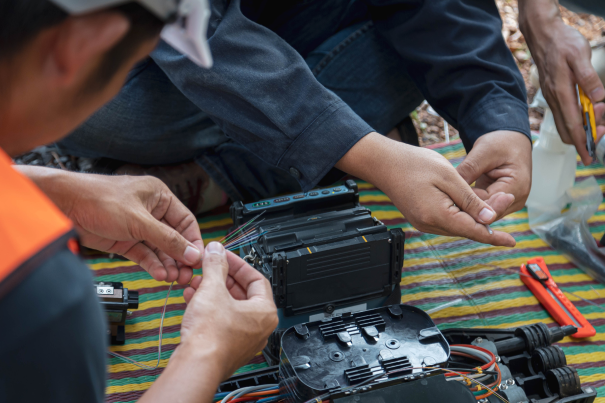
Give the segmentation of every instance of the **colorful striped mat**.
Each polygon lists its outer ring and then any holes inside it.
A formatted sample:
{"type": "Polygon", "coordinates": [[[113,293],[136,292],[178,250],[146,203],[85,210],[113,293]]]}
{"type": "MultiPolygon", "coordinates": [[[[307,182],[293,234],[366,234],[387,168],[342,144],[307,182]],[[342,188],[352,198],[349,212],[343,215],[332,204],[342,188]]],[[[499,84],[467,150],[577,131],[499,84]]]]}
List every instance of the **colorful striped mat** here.
{"type": "MultiPolygon", "coordinates": [[[[462,297],[463,302],[433,314],[433,318],[441,329],[456,327],[484,327],[505,328],[540,322],[552,324],[553,320],[514,272],[529,258],[539,256],[544,257],[555,280],[562,288],[599,304],[605,305],[605,286],[593,280],[534,235],[529,228],[526,209],[510,215],[492,226],[512,234],[517,240],[516,248],[510,249],[487,246],[462,239],[424,234],[412,228],[384,194],[370,184],[360,183],[361,203],[373,211],[374,215],[391,228],[400,227],[406,231],[405,264],[402,276],[402,302],[428,309],[462,297]]],[[[140,291],[140,306],[126,322],[127,341],[124,346],[112,347],[112,350],[153,367],[157,359],[157,338],[161,312],[168,287],[166,283],[158,283],[133,263],[105,256],[92,256],[88,262],[99,280],[123,282],[125,287],[140,291]]],[[[161,372],[180,340],[180,325],[185,306],[182,296],[182,287],[175,287],[168,301],[164,332],[164,345],[159,369],[151,371],[144,370],[115,358],[109,358],[107,394],[107,402],[135,402],[161,372]]],[[[568,337],[560,343],[566,354],[569,364],[577,368],[583,384],[595,387],[600,395],[596,402],[605,403],[605,311],[571,296],[569,297],[597,330],[597,335],[588,340],[578,341],[568,337]]],[[[205,241],[218,240],[224,235],[231,223],[227,209],[223,208],[199,222],[205,241]]],[[[432,147],[457,166],[466,154],[459,140],[446,145],[439,145],[432,147]]],[[[578,179],[594,175],[605,190],[605,168],[594,165],[587,167],[578,167],[578,179]]],[[[591,230],[599,239],[605,230],[605,203],[590,221],[591,230]]],[[[237,373],[265,367],[264,360],[260,354],[237,373]]]]}

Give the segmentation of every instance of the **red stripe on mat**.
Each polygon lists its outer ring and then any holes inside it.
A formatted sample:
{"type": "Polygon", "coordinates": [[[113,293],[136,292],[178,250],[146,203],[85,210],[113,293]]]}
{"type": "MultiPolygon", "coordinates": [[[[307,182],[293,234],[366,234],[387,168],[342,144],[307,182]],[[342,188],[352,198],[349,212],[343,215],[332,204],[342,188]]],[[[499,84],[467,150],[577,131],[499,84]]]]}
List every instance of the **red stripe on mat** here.
{"type": "Polygon", "coordinates": [[[133,392],[126,392],[110,394],[106,395],[106,402],[111,403],[135,401],[139,400],[141,396],[146,392],[144,391],[135,391],[133,392]]]}

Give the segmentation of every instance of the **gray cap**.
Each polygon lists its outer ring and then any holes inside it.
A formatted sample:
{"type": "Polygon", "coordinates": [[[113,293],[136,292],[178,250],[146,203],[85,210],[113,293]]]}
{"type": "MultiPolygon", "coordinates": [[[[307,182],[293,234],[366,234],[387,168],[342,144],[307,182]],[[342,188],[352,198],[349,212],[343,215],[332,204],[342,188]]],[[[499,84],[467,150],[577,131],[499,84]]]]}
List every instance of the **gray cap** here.
{"type": "Polygon", "coordinates": [[[71,15],[78,15],[96,11],[102,9],[117,6],[123,4],[134,2],[139,3],[155,15],[162,20],[166,20],[175,14],[178,8],[179,0],[48,0],[52,3],[56,5],[71,15]]]}
{"type": "Polygon", "coordinates": [[[84,14],[129,3],[137,3],[148,9],[152,13],[167,24],[162,31],[161,38],[166,42],[193,62],[202,67],[208,68],[212,67],[212,58],[207,39],[208,24],[211,13],[208,0],[48,0],[72,15],[84,14]]]}

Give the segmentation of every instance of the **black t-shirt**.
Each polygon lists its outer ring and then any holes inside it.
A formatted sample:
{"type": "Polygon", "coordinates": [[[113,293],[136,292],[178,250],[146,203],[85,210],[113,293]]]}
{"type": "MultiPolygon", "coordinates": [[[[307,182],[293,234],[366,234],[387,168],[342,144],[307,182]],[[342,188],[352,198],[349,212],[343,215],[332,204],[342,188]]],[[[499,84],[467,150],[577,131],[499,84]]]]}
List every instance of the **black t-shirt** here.
{"type": "Polygon", "coordinates": [[[105,401],[107,327],[105,318],[92,285],[93,279],[90,270],[66,248],[49,259],[0,300],[0,402],[96,403],[105,401]]]}

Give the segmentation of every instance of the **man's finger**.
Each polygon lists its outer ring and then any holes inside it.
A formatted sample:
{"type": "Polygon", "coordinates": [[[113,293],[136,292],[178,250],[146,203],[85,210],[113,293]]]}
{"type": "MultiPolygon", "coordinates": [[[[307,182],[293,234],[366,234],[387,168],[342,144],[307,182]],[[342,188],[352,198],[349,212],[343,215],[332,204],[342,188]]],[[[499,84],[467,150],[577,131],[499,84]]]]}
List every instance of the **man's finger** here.
{"type": "Polygon", "coordinates": [[[189,304],[191,300],[195,294],[196,290],[195,289],[191,287],[187,287],[183,292],[183,296],[185,300],[186,304],[189,304]]]}
{"type": "Polygon", "coordinates": [[[468,185],[474,183],[483,174],[497,167],[499,163],[496,159],[491,157],[489,158],[475,158],[475,154],[472,150],[463,161],[455,169],[468,185]]]}
{"type": "Polygon", "coordinates": [[[557,77],[545,77],[545,85],[543,89],[543,93],[552,111],[558,132],[563,142],[567,144],[573,144],[585,165],[591,164],[592,160],[586,148],[586,136],[583,127],[583,120],[579,104],[576,86],[577,80],[574,75],[568,62],[567,64],[559,66],[557,77]]]}
{"type": "Polygon", "coordinates": [[[226,285],[232,297],[237,300],[246,300],[247,298],[247,290],[242,288],[242,287],[232,276],[228,276],[226,285]]]}
{"type": "MultiPolygon", "coordinates": [[[[193,269],[197,269],[201,268],[201,264],[203,256],[203,251],[204,253],[205,248],[203,240],[200,239],[192,242],[194,246],[197,250],[199,250],[202,255],[200,259],[198,264],[188,264],[188,268],[189,267],[193,269]]],[[[197,222],[196,223],[196,227],[198,227],[197,222]]]]}
{"type": "Polygon", "coordinates": [[[515,201],[515,196],[512,194],[502,192],[498,192],[494,194],[490,195],[486,190],[474,187],[473,190],[478,196],[494,209],[498,217],[502,217],[508,214],[515,201]]]}
{"type": "MultiPolygon", "coordinates": [[[[521,199],[517,199],[513,193],[507,193],[515,191],[511,188],[511,184],[503,180],[498,180],[489,185],[485,191],[485,197],[480,197],[489,205],[493,208],[499,218],[518,210],[523,207],[525,200],[524,196],[525,192],[522,192],[523,194],[521,199]]],[[[475,192],[478,193],[478,189],[474,188],[475,192]]]]}
{"type": "Polygon", "coordinates": [[[193,269],[189,267],[181,267],[179,270],[179,274],[176,280],[178,284],[183,285],[185,285],[189,283],[193,275],[193,269]]]}
{"type": "Polygon", "coordinates": [[[589,165],[593,162],[588,151],[586,133],[584,129],[580,108],[577,103],[577,98],[572,99],[566,99],[564,104],[562,104],[561,116],[555,114],[555,120],[557,128],[563,127],[571,137],[572,143],[575,147],[584,165],[589,165]]]}
{"type": "Polygon", "coordinates": [[[227,259],[229,263],[229,274],[242,289],[246,291],[246,295],[247,299],[255,298],[270,299],[272,300],[272,292],[270,284],[263,275],[238,256],[231,252],[227,252],[227,259]]]}
{"type": "MultiPolygon", "coordinates": [[[[487,172],[490,171],[495,172],[496,168],[499,163],[495,158],[485,158],[475,161],[475,154],[469,154],[466,158],[456,169],[463,179],[469,184],[475,182],[487,172]]],[[[476,187],[472,188],[473,192],[482,200],[486,202],[493,210],[496,214],[496,218],[504,216],[508,209],[515,200],[515,196],[509,193],[494,191],[489,187],[486,189],[482,189],[477,181],[476,187]]],[[[508,189],[510,192],[512,189],[508,189]]]]}
{"type": "MultiPolygon", "coordinates": [[[[229,292],[234,299],[239,300],[247,300],[247,295],[246,290],[242,288],[240,284],[236,282],[234,278],[229,275],[226,281],[226,286],[229,292]]],[[[187,303],[201,284],[203,280],[203,276],[195,276],[191,281],[187,289],[192,289],[189,291],[184,291],[184,296],[187,303]]]]}
{"type": "Polygon", "coordinates": [[[195,276],[191,281],[189,286],[193,288],[195,290],[197,290],[201,284],[203,280],[203,276],[195,276]]]}
{"type": "Polygon", "coordinates": [[[447,231],[482,243],[490,244],[496,246],[502,246],[513,247],[517,244],[515,240],[510,234],[499,231],[494,231],[491,235],[485,226],[474,221],[472,217],[462,211],[460,211],[453,214],[452,219],[447,221],[444,226],[447,231]]]}
{"type": "Polygon", "coordinates": [[[513,247],[516,243],[513,237],[509,234],[499,231],[493,231],[490,233],[485,224],[478,223],[474,218],[459,208],[446,193],[442,193],[432,199],[439,199],[436,203],[444,213],[437,223],[429,231],[433,233],[443,235],[464,237],[475,241],[496,246],[502,246],[513,247]]]}
{"type": "Polygon", "coordinates": [[[584,56],[578,57],[568,58],[568,63],[579,85],[594,104],[605,99],[605,89],[597,73],[591,63],[590,51],[583,55],[584,56]]]}
{"type": "Polygon", "coordinates": [[[138,264],[153,277],[156,281],[166,281],[168,274],[166,269],[154,251],[146,245],[140,242],[138,242],[124,253],[122,255],[128,259],[138,264]]]}
{"type": "Polygon", "coordinates": [[[502,192],[498,192],[493,195],[485,201],[497,212],[498,216],[503,216],[515,202],[515,197],[514,195],[502,192]]]}
{"type": "Polygon", "coordinates": [[[444,188],[440,190],[446,194],[455,203],[458,208],[466,213],[476,221],[483,224],[488,224],[494,221],[496,217],[496,213],[491,206],[490,206],[473,192],[472,188],[467,184],[463,178],[459,175],[454,174],[445,183],[444,188]]]}
{"type": "Polygon", "coordinates": [[[179,269],[177,266],[177,262],[150,242],[143,242],[147,247],[155,253],[162,264],[166,270],[167,275],[164,281],[169,282],[175,281],[178,277],[179,273],[179,269]]]}
{"type": "MultiPolygon", "coordinates": [[[[176,281],[179,277],[180,270],[177,267],[175,260],[160,250],[154,250],[154,251],[164,266],[168,274],[167,279],[164,281],[171,282],[176,281]]],[[[188,281],[184,283],[185,285],[188,281]]],[[[178,283],[181,284],[183,283],[178,283]]]]}
{"type": "Polygon", "coordinates": [[[195,276],[191,281],[190,286],[186,288],[183,292],[183,296],[187,304],[190,302],[199,286],[201,285],[203,279],[202,276],[195,276]]]}
{"type": "Polygon", "coordinates": [[[516,244],[514,238],[509,234],[499,231],[493,231],[490,233],[485,224],[478,223],[475,219],[465,212],[460,209],[452,200],[448,194],[443,191],[435,195],[431,195],[431,199],[440,212],[439,217],[432,218],[432,223],[423,226],[411,222],[415,227],[422,231],[440,235],[463,237],[479,242],[496,246],[504,246],[511,247],[516,244]]]}
{"type": "MultiPolygon", "coordinates": [[[[166,188],[160,200],[151,213],[156,219],[161,220],[169,226],[173,228],[179,233],[188,241],[195,245],[203,254],[204,245],[198,223],[193,213],[166,188]]],[[[161,181],[156,181],[159,186],[166,187],[161,181]]],[[[190,265],[193,263],[184,262],[190,265]]],[[[194,265],[193,268],[200,268],[194,265]]],[[[201,264],[201,257],[199,262],[201,264]]]]}
{"type": "Polygon", "coordinates": [[[136,222],[135,227],[132,232],[134,237],[141,240],[150,242],[158,248],[174,259],[189,266],[193,267],[198,266],[201,258],[201,252],[194,244],[188,241],[175,229],[170,226],[163,223],[150,214],[148,214],[136,222]]]}
{"type": "Polygon", "coordinates": [[[203,276],[204,276],[201,287],[205,288],[208,287],[213,288],[224,287],[226,291],[226,281],[229,271],[229,264],[227,260],[226,251],[223,246],[223,245],[217,242],[212,242],[206,246],[206,248],[202,264],[203,276]]]}
{"type": "MultiPolygon", "coordinates": [[[[180,230],[180,226],[176,226],[171,224],[163,217],[160,221],[166,225],[175,229],[179,233],[187,240],[193,244],[201,253],[203,255],[204,248],[204,244],[202,239],[193,237],[187,235],[187,232],[191,229],[188,229],[184,232],[180,230]]],[[[197,269],[201,268],[201,256],[198,264],[193,266],[177,261],[180,269],[183,266],[189,267],[193,269],[197,269]]],[[[197,230],[198,236],[200,234],[199,227],[196,220],[194,224],[197,230]]]]}
{"type": "Polygon", "coordinates": [[[246,296],[248,300],[255,299],[264,301],[269,302],[273,305],[273,298],[272,289],[270,284],[267,279],[263,277],[263,278],[250,282],[246,291],[246,296]]]}

